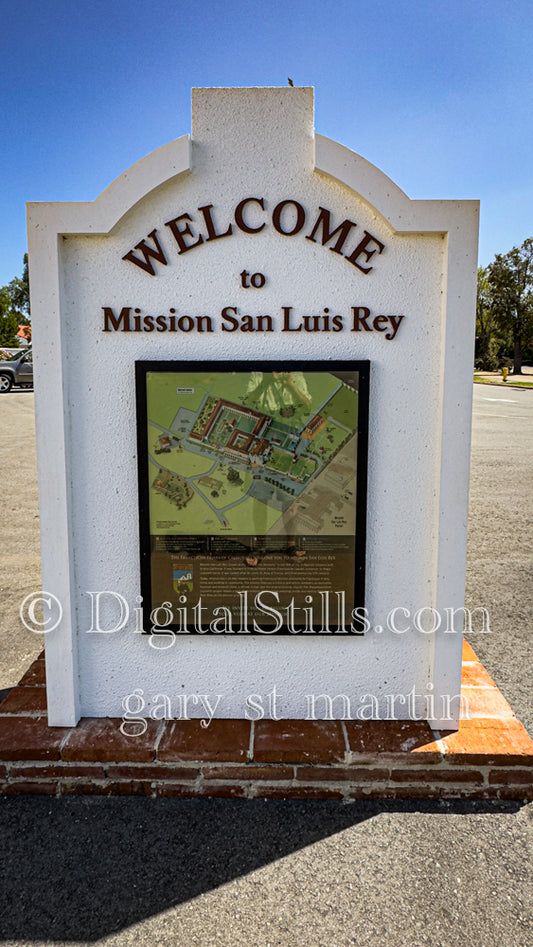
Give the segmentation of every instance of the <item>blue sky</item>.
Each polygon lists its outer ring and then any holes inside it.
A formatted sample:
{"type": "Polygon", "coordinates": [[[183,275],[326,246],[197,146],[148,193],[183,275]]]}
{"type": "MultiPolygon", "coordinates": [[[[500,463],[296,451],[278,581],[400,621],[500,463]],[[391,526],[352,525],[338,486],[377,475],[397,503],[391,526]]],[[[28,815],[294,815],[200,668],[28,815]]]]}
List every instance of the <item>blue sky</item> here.
{"type": "Polygon", "coordinates": [[[290,75],[296,85],[315,86],[315,130],[353,149],[387,173],[411,198],[479,198],[481,202],[480,264],[533,235],[532,141],[533,137],[533,16],[530,0],[273,0],[261,3],[207,0],[197,4],[180,0],[47,0],[1,0],[0,63],[1,169],[0,286],[22,272],[22,257],[26,249],[25,202],[93,200],[117,176],[150,151],[190,131],[190,89],[194,86],[285,86],[290,75]]]}

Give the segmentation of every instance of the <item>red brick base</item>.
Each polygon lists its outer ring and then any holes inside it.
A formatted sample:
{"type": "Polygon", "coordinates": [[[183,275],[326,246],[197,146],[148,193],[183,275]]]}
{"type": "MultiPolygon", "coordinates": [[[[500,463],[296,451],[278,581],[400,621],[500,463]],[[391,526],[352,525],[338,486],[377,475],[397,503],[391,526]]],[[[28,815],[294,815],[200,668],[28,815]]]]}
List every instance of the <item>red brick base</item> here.
{"type": "Polygon", "coordinates": [[[120,732],[121,719],[85,718],[74,728],[47,727],[44,657],[40,656],[0,706],[0,794],[84,794],[163,796],[201,796],[355,799],[376,798],[533,799],[533,742],[467,643],[463,653],[463,692],[468,700],[470,719],[462,720],[458,732],[434,732],[425,721],[258,721],[214,719],[206,729],[196,720],[149,721],[144,735],[127,737],[120,732]]]}

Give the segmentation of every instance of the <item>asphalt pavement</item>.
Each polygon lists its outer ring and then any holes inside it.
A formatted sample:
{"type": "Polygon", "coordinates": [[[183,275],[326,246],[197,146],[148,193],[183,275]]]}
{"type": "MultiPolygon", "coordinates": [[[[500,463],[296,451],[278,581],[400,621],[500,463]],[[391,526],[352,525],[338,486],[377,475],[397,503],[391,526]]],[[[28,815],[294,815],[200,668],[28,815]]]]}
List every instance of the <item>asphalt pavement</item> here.
{"type": "MultiPolygon", "coordinates": [[[[265,800],[17,797],[0,799],[0,936],[6,945],[80,944],[251,947],[423,947],[528,947],[533,941],[531,854],[533,806],[510,803],[353,802],[265,800]]],[[[466,605],[489,608],[490,632],[474,632],[469,640],[524,724],[533,727],[531,699],[531,493],[533,462],[533,391],[474,386],[474,422],[466,605]]],[[[0,689],[14,685],[43,642],[21,627],[17,608],[26,593],[40,587],[32,393],[0,395],[0,447],[2,482],[0,501],[2,615],[0,619],[0,689]]]]}
{"type": "Polygon", "coordinates": [[[470,643],[510,703],[515,713],[533,736],[532,680],[533,676],[533,555],[532,551],[533,515],[533,389],[523,390],[476,384],[474,388],[474,399],[466,588],[465,602],[471,608],[482,606],[489,610],[491,633],[476,633],[469,636],[470,643]]]}

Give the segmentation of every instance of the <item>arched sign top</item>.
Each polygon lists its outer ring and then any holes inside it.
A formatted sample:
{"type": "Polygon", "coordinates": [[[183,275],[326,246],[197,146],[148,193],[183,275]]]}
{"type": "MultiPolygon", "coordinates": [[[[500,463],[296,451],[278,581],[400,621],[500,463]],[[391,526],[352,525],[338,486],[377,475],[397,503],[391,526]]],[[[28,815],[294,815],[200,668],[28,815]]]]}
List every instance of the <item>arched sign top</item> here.
{"type": "MultiPolygon", "coordinates": [[[[29,218],[32,222],[54,228],[56,233],[71,234],[109,234],[130,210],[159,187],[182,175],[196,170],[191,137],[185,135],[164,145],[145,156],[121,174],[92,202],[60,203],[28,203],[29,218]]],[[[477,214],[478,201],[411,200],[384,172],[355,152],[334,140],[315,133],[313,137],[315,170],[337,180],[348,187],[374,210],[397,233],[422,232],[447,232],[453,228],[457,215],[469,207],[477,214]]],[[[278,92],[284,98],[286,93],[313,92],[307,89],[227,90],[198,89],[193,92],[210,96],[225,92],[278,92]]]]}

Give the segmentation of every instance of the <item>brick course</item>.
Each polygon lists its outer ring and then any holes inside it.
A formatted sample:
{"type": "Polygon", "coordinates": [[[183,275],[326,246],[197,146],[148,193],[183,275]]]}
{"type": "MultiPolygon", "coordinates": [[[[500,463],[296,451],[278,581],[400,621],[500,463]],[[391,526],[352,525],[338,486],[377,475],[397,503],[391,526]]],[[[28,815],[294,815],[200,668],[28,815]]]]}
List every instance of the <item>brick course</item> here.
{"type": "Polygon", "coordinates": [[[254,760],[260,762],[315,763],[343,762],[345,755],[345,744],[340,721],[272,720],[262,720],[255,724],[254,743],[254,760]]]}
{"type": "Polygon", "coordinates": [[[458,732],[437,732],[424,721],[263,720],[259,721],[213,719],[207,728],[198,720],[147,721],[146,733],[129,737],[120,732],[121,719],[86,718],[73,728],[48,728],[45,713],[44,660],[40,656],[0,706],[0,794],[83,795],[137,795],[158,797],[317,798],[344,800],[386,798],[501,799],[533,799],[533,742],[469,646],[464,646],[464,686],[473,718],[462,720],[458,732]]]}
{"type": "Polygon", "coordinates": [[[246,762],[250,740],[250,731],[251,725],[249,721],[236,719],[229,720],[213,719],[208,727],[202,727],[201,720],[167,721],[158,749],[158,759],[162,761],[215,760],[246,762]]]}

